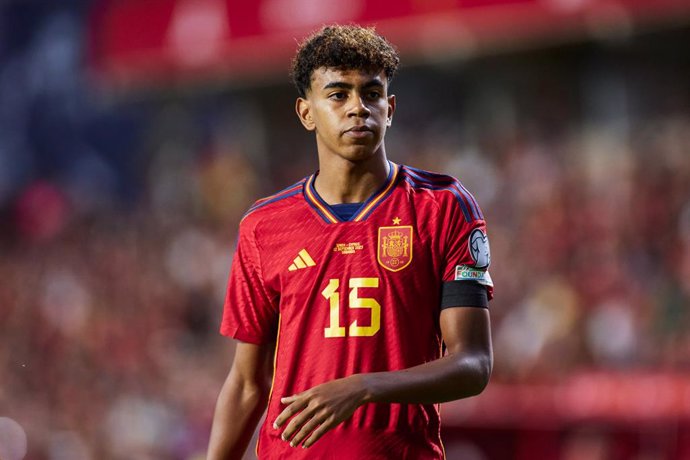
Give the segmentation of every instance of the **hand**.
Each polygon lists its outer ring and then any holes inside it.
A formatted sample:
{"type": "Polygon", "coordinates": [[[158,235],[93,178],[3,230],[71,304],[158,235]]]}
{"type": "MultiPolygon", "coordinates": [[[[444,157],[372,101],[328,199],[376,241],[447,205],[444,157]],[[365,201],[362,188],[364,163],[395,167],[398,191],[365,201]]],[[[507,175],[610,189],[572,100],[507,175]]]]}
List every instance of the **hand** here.
{"type": "Polygon", "coordinates": [[[297,446],[303,442],[304,449],[310,447],[328,431],[350,417],[358,407],[365,403],[367,394],[363,378],[359,375],[352,376],[327,382],[295,395],[281,398],[281,403],[288,405],[275,420],[273,427],[278,430],[288,419],[292,418],[285,428],[281,437],[293,447],[297,446]],[[303,441],[309,435],[308,439],[303,441]]]}

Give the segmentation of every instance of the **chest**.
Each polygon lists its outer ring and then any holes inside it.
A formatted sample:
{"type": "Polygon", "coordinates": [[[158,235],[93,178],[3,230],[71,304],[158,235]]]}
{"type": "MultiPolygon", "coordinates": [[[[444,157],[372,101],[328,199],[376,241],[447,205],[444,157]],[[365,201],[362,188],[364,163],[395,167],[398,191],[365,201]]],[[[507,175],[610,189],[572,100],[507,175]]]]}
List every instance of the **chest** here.
{"type": "Polygon", "coordinates": [[[334,224],[326,224],[307,217],[304,221],[291,224],[278,231],[274,231],[272,241],[262,244],[262,261],[267,284],[276,291],[284,292],[295,282],[308,283],[310,279],[329,277],[376,277],[383,280],[403,282],[421,272],[431,273],[438,264],[436,241],[426,222],[421,222],[399,212],[387,219],[381,218],[358,222],[345,222],[334,224]]]}
{"type": "Polygon", "coordinates": [[[440,285],[442,258],[441,223],[431,208],[394,197],[365,220],[357,222],[326,223],[308,209],[287,218],[276,221],[270,231],[271,238],[262,239],[261,250],[262,267],[266,285],[272,293],[284,300],[297,296],[312,299],[322,294],[323,290],[337,283],[342,286],[354,283],[376,284],[389,295],[411,295],[410,291],[424,291],[435,290],[440,285]]]}
{"type": "Polygon", "coordinates": [[[271,239],[261,240],[261,259],[265,285],[278,306],[284,327],[290,328],[292,336],[306,337],[327,345],[339,344],[340,339],[359,337],[362,345],[373,346],[378,340],[389,341],[404,331],[413,330],[421,324],[426,331],[433,329],[442,278],[443,253],[438,221],[425,208],[391,200],[387,208],[379,209],[367,219],[359,222],[324,223],[307,210],[291,219],[280,219],[271,230],[271,239]]]}

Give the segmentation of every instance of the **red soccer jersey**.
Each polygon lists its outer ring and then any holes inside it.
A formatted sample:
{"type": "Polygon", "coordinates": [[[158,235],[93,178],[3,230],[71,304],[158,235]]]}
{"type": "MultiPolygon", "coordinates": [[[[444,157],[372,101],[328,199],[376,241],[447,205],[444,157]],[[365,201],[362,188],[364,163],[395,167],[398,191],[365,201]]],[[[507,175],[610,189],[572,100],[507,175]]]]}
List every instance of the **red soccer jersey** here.
{"type": "Polygon", "coordinates": [[[280,398],[298,393],[321,383],[354,374],[404,369],[440,358],[443,350],[439,322],[442,285],[445,281],[462,280],[485,285],[492,296],[491,280],[486,271],[489,261],[484,218],[475,200],[456,179],[392,163],[386,183],[346,222],[341,221],[313,189],[315,174],[251,207],[240,225],[239,240],[231,271],[221,330],[222,334],[243,341],[257,344],[276,341],[275,370],[266,421],[261,428],[257,450],[260,459],[294,458],[299,459],[443,459],[438,405],[369,403],[357,409],[350,418],[326,434],[309,449],[292,448],[271,425],[283,409],[280,398]]]}

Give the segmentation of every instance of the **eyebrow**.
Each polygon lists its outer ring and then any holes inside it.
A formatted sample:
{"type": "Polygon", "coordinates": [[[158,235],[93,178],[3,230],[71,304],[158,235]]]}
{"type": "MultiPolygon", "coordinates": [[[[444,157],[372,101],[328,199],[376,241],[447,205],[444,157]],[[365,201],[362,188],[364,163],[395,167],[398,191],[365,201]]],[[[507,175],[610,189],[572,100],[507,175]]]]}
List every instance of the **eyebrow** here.
{"type": "MultiPolygon", "coordinates": [[[[323,88],[324,89],[338,88],[345,89],[351,89],[355,87],[352,84],[339,81],[333,81],[326,84],[323,88]]],[[[382,81],[378,78],[374,78],[363,85],[362,88],[380,87],[382,88],[384,86],[382,81]]]]}

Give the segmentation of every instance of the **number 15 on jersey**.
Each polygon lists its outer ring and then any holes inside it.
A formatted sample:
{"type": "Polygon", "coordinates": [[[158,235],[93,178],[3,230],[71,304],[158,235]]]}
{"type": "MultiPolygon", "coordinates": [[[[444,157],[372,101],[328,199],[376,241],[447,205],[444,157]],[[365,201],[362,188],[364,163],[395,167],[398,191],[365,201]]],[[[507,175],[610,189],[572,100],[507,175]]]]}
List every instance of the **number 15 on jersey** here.
{"type": "Polygon", "coordinates": [[[373,298],[358,297],[358,288],[379,288],[379,278],[350,278],[348,283],[350,290],[347,308],[349,309],[364,308],[369,309],[371,317],[370,326],[359,326],[356,318],[350,325],[346,335],[346,328],[340,325],[340,294],[338,291],[341,282],[337,279],[330,279],[328,284],[321,294],[329,301],[329,309],[330,311],[328,327],[324,328],[324,337],[328,338],[347,337],[345,336],[358,337],[367,337],[375,335],[380,330],[380,323],[381,305],[373,298]]]}

